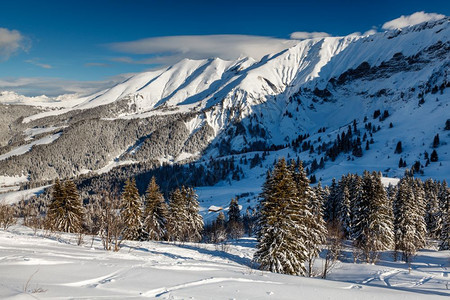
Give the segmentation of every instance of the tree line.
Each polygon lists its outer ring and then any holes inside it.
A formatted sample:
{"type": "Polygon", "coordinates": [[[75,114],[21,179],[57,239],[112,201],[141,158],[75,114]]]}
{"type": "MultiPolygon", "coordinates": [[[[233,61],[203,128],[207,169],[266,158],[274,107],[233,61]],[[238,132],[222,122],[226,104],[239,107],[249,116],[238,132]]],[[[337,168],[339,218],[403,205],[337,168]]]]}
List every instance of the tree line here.
{"type": "MultiPolygon", "coordinates": [[[[346,239],[353,244],[355,262],[359,260],[374,263],[378,260],[380,251],[393,250],[395,257],[410,263],[417,251],[426,246],[427,238],[438,240],[440,250],[450,249],[449,226],[450,222],[449,214],[450,191],[445,181],[441,183],[429,179],[425,183],[412,177],[413,172],[407,172],[396,186],[384,187],[381,178],[381,173],[364,171],[363,176],[352,174],[345,175],[338,183],[334,180],[329,188],[322,188],[320,184],[316,187],[312,188],[301,163],[293,161],[289,164],[284,159],[280,159],[266,178],[260,200],[257,233],[258,242],[254,260],[263,270],[294,275],[312,275],[313,260],[325,249],[325,264],[330,263],[338,258],[340,248],[346,239]]],[[[326,266],[321,276],[326,277],[326,266]]]]}

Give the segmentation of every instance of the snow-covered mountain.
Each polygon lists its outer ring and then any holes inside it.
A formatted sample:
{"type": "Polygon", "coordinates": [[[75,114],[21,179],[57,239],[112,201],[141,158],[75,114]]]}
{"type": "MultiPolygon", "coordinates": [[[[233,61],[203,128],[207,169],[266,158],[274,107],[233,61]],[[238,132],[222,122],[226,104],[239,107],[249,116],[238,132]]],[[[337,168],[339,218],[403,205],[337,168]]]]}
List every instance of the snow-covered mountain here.
{"type": "MultiPolygon", "coordinates": [[[[0,175],[8,177],[28,175],[30,180],[51,179],[57,176],[69,177],[97,170],[105,172],[114,166],[145,161],[160,163],[246,155],[249,159],[261,151],[270,151],[271,160],[267,159],[260,171],[273,163],[273,157],[283,155],[303,159],[313,175],[326,181],[349,171],[359,172],[364,169],[383,171],[385,175],[395,177],[403,174],[404,168],[399,166],[399,159],[406,160],[408,168],[418,161],[424,175],[442,179],[450,179],[450,160],[449,131],[445,130],[446,122],[450,117],[450,83],[448,71],[450,64],[450,19],[444,19],[366,36],[329,37],[305,40],[282,52],[269,55],[258,61],[249,58],[227,61],[221,59],[183,60],[168,68],[138,74],[111,88],[83,98],[66,96],[55,99],[40,97],[38,102],[9,93],[1,93],[0,101],[10,105],[0,107],[0,113],[16,116],[7,120],[0,138],[0,175]],[[394,149],[401,140],[404,152],[395,154],[394,149]],[[438,161],[429,161],[432,150],[437,150],[438,161]],[[438,133],[440,140],[439,145],[433,145],[433,139],[438,133]],[[342,137],[349,145],[338,145],[342,137]],[[321,160],[325,161],[319,167],[311,166],[321,160]],[[349,124],[352,132],[344,138],[342,133],[347,134],[349,124]],[[30,135],[31,128],[40,134],[30,135]],[[31,107],[17,106],[11,104],[25,104],[31,107]],[[29,152],[17,152],[18,147],[29,152]]],[[[245,176],[251,176],[252,170],[244,168],[245,176]]]]}

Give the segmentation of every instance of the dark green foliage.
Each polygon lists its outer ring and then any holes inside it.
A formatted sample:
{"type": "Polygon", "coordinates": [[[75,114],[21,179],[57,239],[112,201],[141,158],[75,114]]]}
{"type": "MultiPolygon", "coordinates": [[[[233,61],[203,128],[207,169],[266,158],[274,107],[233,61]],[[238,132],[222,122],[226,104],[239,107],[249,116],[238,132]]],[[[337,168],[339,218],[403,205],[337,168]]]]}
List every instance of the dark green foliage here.
{"type": "Polygon", "coordinates": [[[396,252],[402,252],[403,260],[409,263],[416,251],[425,245],[425,238],[424,231],[426,230],[426,226],[424,218],[423,204],[420,194],[414,191],[415,186],[412,177],[405,177],[399,182],[397,195],[394,201],[394,221],[395,243],[395,248],[396,252]]]}
{"type": "Polygon", "coordinates": [[[169,240],[174,241],[184,241],[186,234],[186,226],[188,222],[188,219],[185,200],[182,193],[180,189],[175,189],[172,193],[170,198],[169,207],[169,211],[167,227],[168,232],[169,240]]]}
{"type": "Polygon", "coordinates": [[[51,230],[77,233],[82,230],[82,226],[84,211],[76,186],[73,181],[69,180],[62,184],[59,180],[56,180],[53,189],[52,198],[48,208],[46,227],[51,230]]]}
{"type": "Polygon", "coordinates": [[[439,134],[436,134],[436,135],[433,140],[433,144],[432,146],[433,148],[437,148],[439,146],[440,142],[439,134]]]}
{"type": "Polygon", "coordinates": [[[166,235],[166,224],[167,220],[168,208],[156,182],[155,176],[154,178],[153,176],[147,188],[145,200],[146,202],[145,206],[143,226],[145,234],[149,240],[163,240],[166,235]]]}
{"type": "Polygon", "coordinates": [[[393,243],[392,207],[385,190],[381,182],[381,174],[373,172],[372,174],[366,171],[363,176],[362,181],[362,195],[355,204],[357,215],[354,222],[353,231],[354,244],[363,251],[367,262],[375,262],[378,257],[378,251],[390,249],[393,243]]]}
{"type": "Polygon", "coordinates": [[[234,239],[238,238],[242,236],[244,232],[244,228],[243,223],[237,198],[233,198],[230,203],[228,213],[228,221],[226,227],[228,235],[230,238],[234,239]]]}
{"type": "Polygon", "coordinates": [[[436,151],[437,150],[433,150],[432,154],[431,152],[430,161],[433,162],[437,162],[438,160],[438,155],[436,151]]]}
{"type": "Polygon", "coordinates": [[[267,270],[273,272],[295,275],[303,275],[307,272],[304,264],[307,259],[303,233],[308,229],[302,223],[302,216],[298,213],[306,209],[306,203],[301,203],[298,198],[292,172],[288,167],[285,160],[282,159],[277,162],[272,173],[267,178],[264,184],[259,214],[257,238],[258,238],[257,250],[254,255],[254,260],[259,263],[262,270],[267,270]]]}
{"type": "Polygon", "coordinates": [[[399,141],[396,146],[394,153],[397,154],[403,153],[402,152],[402,143],[403,142],[399,141]]]}
{"type": "Polygon", "coordinates": [[[450,119],[447,119],[446,121],[444,130],[450,130],[450,119]]]}
{"type": "Polygon", "coordinates": [[[171,195],[169,206],[169,212],[167,228],[169,237],[169,240],[182,242],[187,241],[192,242],[196,242],[200,241],[202,237],[201,233],[203,229],[203,220],[199,212],[198,196],[197,196],[192,188],[187,188],[183,186],[179,189],[176,189],[171,195]]]}
{"type": "Polygon", "coordinates": [[[125,226],[123,238],[129,240],[137,240],[141,239],[142,235],[142,223],[141,219],[142,213],[142,201],[139,195],[136,185],[135,178],[126,181],[122,194],[120,205],[120,214],[125,226]]]}
{"type": "Polygon", "coordinates": [[[264,185],[260,207],[258,225],[258,245],[253,259],[260,264],[261,269],[281,273],[295,275],[302,275],[311,274],[312,262],[318,254],[326,232],[321,210],[322,203],[316,196],[310,186],[302,165],[295,166],[294,161],[289,168],[284,159],[280,159],[275,166],[273,172],[269,174],[264,185]],[[308,261],[308,268],[304,265],[308,261]]]}

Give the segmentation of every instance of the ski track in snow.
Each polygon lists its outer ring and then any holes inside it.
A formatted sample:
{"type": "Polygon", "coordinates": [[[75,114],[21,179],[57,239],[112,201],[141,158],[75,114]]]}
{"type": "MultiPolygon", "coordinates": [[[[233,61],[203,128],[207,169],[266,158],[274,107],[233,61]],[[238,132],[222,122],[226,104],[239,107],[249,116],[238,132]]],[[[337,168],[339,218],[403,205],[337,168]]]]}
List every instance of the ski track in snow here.
{"type": "Polygon", "coordinates": [[[178,285],[167,288],[165,287],[154,289],[146,292],[141,295],[147,297],[156,297],[156,298],[173,291],[191,287],[209,284],[224,282],[228,281],[245,282],[257,283],[272,284],[283,284],[279,282],[265,281],[253,280],[242,278],[217,278],[211,277],[213,278],[209,278],[178,285]]]}

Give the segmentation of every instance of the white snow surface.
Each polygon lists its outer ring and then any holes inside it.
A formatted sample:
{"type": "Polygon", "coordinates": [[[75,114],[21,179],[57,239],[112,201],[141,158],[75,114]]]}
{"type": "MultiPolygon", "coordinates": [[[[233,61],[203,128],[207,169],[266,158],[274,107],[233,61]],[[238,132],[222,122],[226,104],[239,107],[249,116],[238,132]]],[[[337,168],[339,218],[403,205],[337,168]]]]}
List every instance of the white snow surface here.
{"type": "Polygon", "coordinates": [[[7,153],[0,155],[0,160],[3,160],[8,158],[12,156],[21,155],[31,150],[32,147],[38,145],[49,144],[53,142],[60,137],[62,133],[55,133],[57,134],[50,135],[34,141],[28,144],[23,145],[14,149],[7,153]]]}
{"type": "MultiPolygon", "coordinates": [[[[450,295],[450,291],[446,289],[450,264],[448,251],[442,252],[431,250],[420,251],[414,260],[410,274],[405,263],[393,262],[387,252],[377,265],[357,264],[344,260],[333,269],[327,280],[284,275],[258,271],[251,262],[255,245],[254,238],[243,238],[225,245],[197,244],[175,244],[163,242],[125,242],[118,253],[102,251],[101,242],[96,238],[91,248],[91,237],[85,236],[83,246],[76,246],[77,236],[65,234],[47,236],[38,230],[36,237],[31,230],[18,224],[5,231],[0,229],[0,298],[5,299],[155,299],[300,299],[358,299],[447,299],[450,295]]],[[[319,258],[314,266],[319,270],[322,262],[319,258]]]]}

